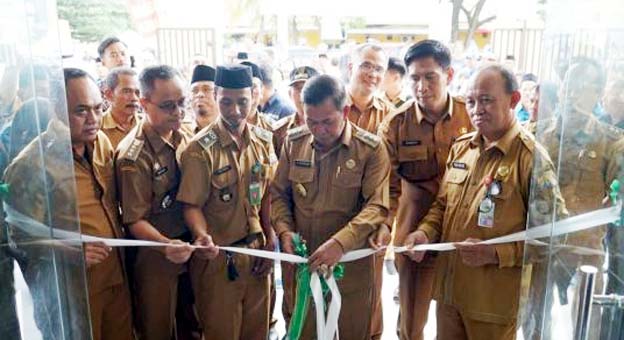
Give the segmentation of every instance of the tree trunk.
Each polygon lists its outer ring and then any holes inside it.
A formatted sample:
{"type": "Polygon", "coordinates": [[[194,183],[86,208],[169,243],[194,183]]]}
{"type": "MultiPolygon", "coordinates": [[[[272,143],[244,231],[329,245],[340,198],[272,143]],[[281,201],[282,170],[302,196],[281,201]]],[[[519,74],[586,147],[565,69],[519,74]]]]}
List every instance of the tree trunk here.
{"type": "Polygon", "coordinates": [[[464,0],[452,0],[453,8],[452,6],[452,11],[451,34],[451,43],[453,43],[459,40],[459,16],[461,9],[463,1],[464,0]]]}

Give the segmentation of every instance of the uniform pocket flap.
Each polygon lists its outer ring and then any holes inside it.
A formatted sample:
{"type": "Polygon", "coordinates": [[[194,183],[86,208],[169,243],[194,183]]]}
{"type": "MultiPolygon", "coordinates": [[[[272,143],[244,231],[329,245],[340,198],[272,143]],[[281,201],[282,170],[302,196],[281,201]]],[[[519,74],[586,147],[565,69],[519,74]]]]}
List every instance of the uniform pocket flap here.
{"type": "Polygon", "coordinates": [[[297,167],[295,166],[290,168],[289,175],[289,180],[296,183],[307,183],[312,182],[314,175],[314,168],[297,167]]]}
{"type": "Polygon", "coordinates": [[[464,182],[466,179],[469,171],[460,169],[453,169],[455,168],[448,170],[447,177],[447,182],[456,184],[460,184],[464,182]]]}
{"type": "Polygon", "coordinates": [[[423,161],[428,159],[427,146],[423,145],[415,145],[411,146],[401,146],[399,149],[399,161],[423,161]]]}

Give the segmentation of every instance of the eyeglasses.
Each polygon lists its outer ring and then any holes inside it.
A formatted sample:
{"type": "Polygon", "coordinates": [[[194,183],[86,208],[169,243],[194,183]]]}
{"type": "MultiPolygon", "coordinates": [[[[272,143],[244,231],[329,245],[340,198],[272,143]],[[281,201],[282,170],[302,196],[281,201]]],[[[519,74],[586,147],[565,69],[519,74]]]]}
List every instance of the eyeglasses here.
{"type": "Polygon", "coordinates": [[[177,108],[180,108],[180,111],[184,112],[185,108],[187,107],[188,101],[186,98],[183,98],[177,101],[166,101],[162,103],[158,104],[154,103],[150,101],[150,103],[151,103],[155,105],[161,110],[169,114],[173,114],[175,112],[177,108]]]}
{"type": "Polygon", "coordinates": [[[375,65],[367,61],[365,61],[359,65],[359,69],[364,72],[367,73],[371,73],[376,72],[380,74],[384,73],[385,69],[384,67],[379,65],[375,65]]]}

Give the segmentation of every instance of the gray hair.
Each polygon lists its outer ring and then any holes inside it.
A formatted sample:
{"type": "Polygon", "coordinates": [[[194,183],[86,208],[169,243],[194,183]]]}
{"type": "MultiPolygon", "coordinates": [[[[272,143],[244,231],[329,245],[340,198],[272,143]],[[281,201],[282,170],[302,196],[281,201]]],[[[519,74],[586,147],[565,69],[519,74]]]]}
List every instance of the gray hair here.
{"type": "Polygon", "coordinates": [[[119,76],[122,75],[135,76],[138,74],[132,68],[128,67],[122,67],[124,66],[120,67],[117,67],[112,69],[108,74],[105,80],[105,84],[108,89],[113,90],[116,88],[119,82],[119,76]]]}

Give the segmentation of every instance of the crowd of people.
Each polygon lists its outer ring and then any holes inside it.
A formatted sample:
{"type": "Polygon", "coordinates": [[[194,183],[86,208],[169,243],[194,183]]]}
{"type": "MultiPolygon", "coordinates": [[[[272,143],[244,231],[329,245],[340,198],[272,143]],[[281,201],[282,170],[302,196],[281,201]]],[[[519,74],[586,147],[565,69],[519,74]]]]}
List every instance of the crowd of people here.
{"type": "MultiPolygon", "coordinates": [[[[133,70],[124,42],[108,37],[97,50],[107,75],[97,80],[81,69],[64,68],[62,86],[50,86],[50,71],[36,66],[20,73],[16,97],[2,102],[5,120],[1,135],[3,179],[10,189],[6,204],[25,218],[57,228],[77,224],[83,235],[162,242],[162,247],[119,248],[100,243],[83,243],[86,268],[89,322],[81,321],[60,325],[56,297],[33,293],[36,322],[46,340],[89,332],[94,339],[266,339],[274,335],[275,281],[272,261],[219,250],[219,245],[294,253],[293,240],[298,233],[309,249],[309,269],[327,275],[348,251],[369,247],[379,250],[390,244],[409,247],[427,243],[455,242],[455,251],[435,253],[410,250],[396,256],[400,317],[397,325],[383,325],[381,292],[384,252],[345,264],[344,278],[337,282],[343,299],[338,328],[341,339],[380,339],[384,329],[395,329],[400,339],[422,339],[432,298],[436,300],[437,339],[514,339],[520,326],[526,339],[548,339],[548,319],[542,311],[553,303],[542,275],[549,267],[541,247],[526,263],[524,242],[488,245],[478,242],[600,208],[613,180],[624,176],[624,109],[619,78],[608,77],[600,64],[589,58],[575,58],[562,68],[560,84],[541,82],[532,74],[518,75],[501,63],[485,62],[477,67],[455,71],[450,50],[438,40],[423,40],[409,47],[402,58],[389,57],[383,47],[372,42],[359,45],[348,55],[347,82],[309,66],[295,67],[288,76],[288,99],[275,89],[271,66],[246,60],[233,64],[195,66],[188,80],[173,66],[159,65],[133,70]],[[532,264],[530,295],[533,311],[519,315],[522,268],[532,264]],[[461,73],[462,85],[452,82],[461,73]]],[[[16,243],[18,263],[30,288],[47,286],[56,258],[75,258],[68,246],[60,246],[51,258],[41,246],[27,243],[40,237],[7,222],[4,242],[16,243]]],[[[575,253],[574,246],[601,251],[619,249],[622,236],[603,228],[569,235],[557,258],[567,269],[590,262],[602,271],[606,256],[575,253]]],[[[282,263],[283,315],[287,325],[293,313],[297,285],[294,264],[282,263]]],[[[620,258],[610,258],[607,292],[622,293],[620,258]]],[[[563,271],[552,274],[564,299],[573,273],[563,271]]],[[[315,313],[308,311],[301,339],[315,339],[315,313]]],[[[65,277],[68,292],[80,292],[81,278],[65,277]]],[[[600,334],[599,316],[591,331],[600,334]]],[[[600,279],[596,291],[605,291],[600,279]]]]}

